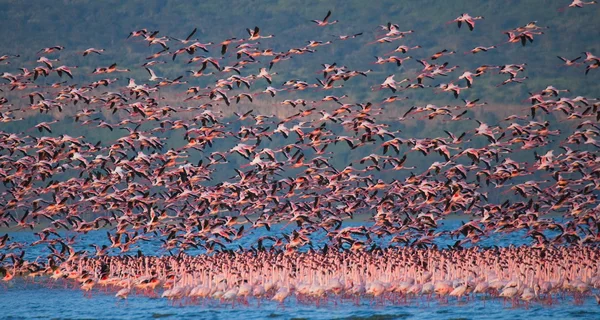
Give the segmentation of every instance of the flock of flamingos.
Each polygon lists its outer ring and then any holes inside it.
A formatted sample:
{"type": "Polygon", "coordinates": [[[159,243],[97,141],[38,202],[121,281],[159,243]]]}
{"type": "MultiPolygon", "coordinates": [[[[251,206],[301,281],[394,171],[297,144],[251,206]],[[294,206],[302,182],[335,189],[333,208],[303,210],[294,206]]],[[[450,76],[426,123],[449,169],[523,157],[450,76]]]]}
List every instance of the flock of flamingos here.
{"type": "MultiPolygon", "coordinates": [[[[401,45],[414,31],[401,31],[397,24],[382,25],[369,45],[398,44],[394,52],[373,59],[373,64],[422,64],[421,72],[401,81],[392,74],[371,90],[383,94],[380,102],[348,101],[350,97],[333,95],[345,82],[359,82],[374,76],[373,70],[356,70],[330,62],[323,64],[317,80],[283,79],[278,75],[292,56],[296,60],[328,46],[369,36],[362,33],[343,35],[280,52],[262,46],[275,36],[262,34],[260,28],[247,29],[247,38],[204,43],[194,38],[195,30],[183,40],[144,29],[132,31],[126,41],[141,42],[159,50],[143,64],[149,78],[128,80],[126,87],[107,75],[132,72],[114,64],[93,69],[94,82],[75,84],[80,70],[55,56],[68,49],[58,45],[39,50],[37,66],[1,74],[0,122],[17,122],[34,112],[53,114],[75,109],[74,119],[78,126],[124,133],[114,141],[88,141],[85,137],[51,133],[68,119],[43,122],[15,133],[0,129],[0,225],[10,231],[0,238],[0,272],[5,284],[19,277],[81,288],[86,294],[111,291],[120,299],[134,294],[165,297],[176,302],[257,303],[269,299],[283,304],[291,299],[315,304],[370,301],[385,304],[437,299],[441,302],[484,298],[510,301],[513,305],[535,303],[582,302],[595,296],[600,284],[600,206],[597,198],[600,181],[599,135],[600,101],[596,97],[570,96],[569,89],[550,86],[531,93],[522,112],[492,124],[466,117],[477,109],[494,107],[477,99],[458,106],[411,106],[398,94],[416,90],[436,90],[456,102],[466,90],[477,90],[477,80],[499,73],[506,77],[497,90],[525,82],[526,63],[497,66],[485,65],[459,75],[451,62],[453,51],[423,53],[422,47],[401,45]],[[472,129],[433,138],[409,138],[377,117],[385,108],[406,110],[394,123],[425,119],[428,126],[455,120],[472,129]],[[229,120],[215,106],[252,105],[255,99],[289,97],[302,91],[332,93],[315,102],[297,98],[276,101],[280,107],[298,111],[283,120],[249,111],[229,120]],[[494,234],[522,232],[530,245],[483,248],[476,245],[494,234]],[[326,149],[333,145],[345,152],[372,150],[371,154],[340,169],[329,163],[337,155],[326,149]],[[186,63],[196,69],[188,75],[170,79],[161,76],[157,64],[186,63]],[[172,92],[199,77],[214,77],[209,87],[190,86],[185,92],[185,98],[169,102],[159,91],[172,92]],[[446,217],[457,212],[470,218],[454,230],[437,230],[446,217]],[[162,243],[163,255],[134,254],[142,242],[157,240],[162,243]],[[93,232],[107,236],[91,250],[77,247],[79,238],[93,232]],[[33,231],[38,240],[30,243],[15,241],[13,232],[24,229],[33,231]],[[214,174],[232,163],[240,163],[225,181],[213,181],[214,174]],[[178,148],[167,147],[165,131],[186,142],[178,148]],[[449,248],[440,248],[435,239],[446,235],[457,241],[449,248]],[[356,227],[345,220],[366,214],[371,221],[356,227]],[[55,74],[64,80],[49,86],[35,84],[55,74]],[[405,165],[410,157],[428,165],[424,171],[405,165]],[[233,245],[252,234],[261,236],[244,248],[233,245]],[[45,252],[34,260],[25,258],[30,249],[45,252]],[[488,192],[506,196],[502,203],[494,203],[488,192]],[[237,140],[229,151],[221,147],[227,139],[237,140]],[[203,255],[186,254],[189,249],[201,250],[203,255]],[[410,61],[409,53],[425,58],[410,61]],[[188,160],[199,154],[202,161],[188,160]],[[439,78],[446,83],[432,85],[439,78]]],[[[506,46],[535,45],[534,39],[551,31],[533,21],[504,33],[508,38],[503,45],[474,47],[468,54],[482,55],[506,46]]],[[[570,68],[582,67],[581,77],[597,77],[600,58],[587,51],[580,57],[559,58],[570,68]]],[[[485,26],[485,18],[464,13],[452,21],[465,33],[485,26]]],[[[313,20],[315,29],[339,23],[330,11],[322,20],[313,20]]],[[[0,60],[7,67],[19,64],[20,55],[3,55],[0,60]]],[[[106,54],[109,50],[90,48],[77,53],[87,57],[106,54]]],[[[596,3],[575,0],[569,7],[581,8],[596,3]]]]}

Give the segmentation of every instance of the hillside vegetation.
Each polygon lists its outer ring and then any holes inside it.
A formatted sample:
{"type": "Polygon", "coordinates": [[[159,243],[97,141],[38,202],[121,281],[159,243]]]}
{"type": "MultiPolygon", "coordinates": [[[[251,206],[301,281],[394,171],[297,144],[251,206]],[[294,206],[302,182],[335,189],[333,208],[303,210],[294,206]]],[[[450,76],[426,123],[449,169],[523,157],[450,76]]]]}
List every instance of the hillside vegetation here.
{"type": "MultiPolygon", "coordinates": [[[[71,216],[72,211],[103,215],[112,226],[120,217],[135,213],[143,223],[123,222],[141,233],[146,221],[154,227],[155,212],[175,214],[162,231],[189,223],[200,229],[199,221],[212,214],[260,214],[274,223],[294,219],[299,211],[323,219],[361,213],[392,212],[399,231],[414,216],[435,214],[434,220],[456,211],[481,216],[497,211],[547,214],[596,206],[596,162],[599,110],[600,71],[598,58],[585,59],[584,51],[600,55],[600,4],[568,9],[569,1],[353,1],[251,1],[211,2],[123,1],[0,2],[0,28],[3,40],[0,89],[2,182],[3,220],[8,221],[27,220],[31,201],[35,201],[36,219],[66,217],[63,226],[82,227],[71,216]],[[451,21],[466,12],[478,17],[474,30],[451,21]],[[194,29],[191,39],[205,45],[208,52],[183,50],[185,39],[194,29]],[[412,48],[407,53],[393,52],[403,63],[379,63],[401,44],[412,48]],[[319,26],[310,20],[323,18],[331,10],[330,25],[319,26]],[[531,38],[508,43],[508,31],[531,38]],[[471,86],[460,76],[468,72],[477,73],[471,86]],[[393,74],[398,90],[381,84],[393,74]],[[582,56],[570,67],[556,56],[572,59],[582,56]],[[476,46],[492,47],[487,52],[469,53],[476,46]],[[221,53],[221,42],[232,39],[225,54],[221,53]],[[337,69],[324,75],[323,68],[335,63],[337,69]],[[249,39],[256,26],[263,38],[249,39]],[[391,32],[397,32],[388,43],[380,40],[391,32]],[[97,74],[99,68],[123,71],[97,74]],[[568,188],[558,171],[573,183],[568,188]],[[292,106],[285,99],[306,101],[292,106]],[[569,167],[577,153],[578,167],[569,167]],[[91,47],[102,51],[83,55],[91,47]],[[398,101],[384,101],[397,95],[398,101]]],[[[428,234],[435,226],[420,226],[419,235],[428,234]]],[[[504,216],[492,217],[502,226],[504,216]]]]}

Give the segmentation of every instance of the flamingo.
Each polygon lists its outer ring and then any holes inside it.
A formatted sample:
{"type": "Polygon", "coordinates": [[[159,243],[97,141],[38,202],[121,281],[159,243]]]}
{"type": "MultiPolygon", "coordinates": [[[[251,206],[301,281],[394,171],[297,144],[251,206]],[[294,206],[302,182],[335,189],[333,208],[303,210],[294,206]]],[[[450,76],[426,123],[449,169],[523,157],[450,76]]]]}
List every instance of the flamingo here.
{"type": "Polygon", "coordinates": [[[150,75],[149,81],[154,81],[163,80],[164,78],[156,76],[156,75],[152,69],[145,67],[146,70],[150,75]]]}
{"type": "Polygon", "coordinates": [[[566,66],[568,66],[577,65],[576,61],[580,59],[581,57],[581,56],[571,60],[558,56],[557,56],[560,60],[564,61],[566,66]]]}
{"type": "Polygon", "coordinates": [[[329,17],[330,19],[331,14],[331,10],[329,10],[327,14],[323,20],[310,20],[315,23],[319,26],[325,26],[334,24],[340,21],[336,20],[335,20],[331,22],[328,22],[329,17]]]}
{"type": "Polygon", "coordinates": [[[453,20],[448,23],[457,22],[458,28],[461,28],[461,26],[463,22],[467,24],[471,32],[472,30],[473,32],[475,25],[475,20],[480,20],[484,18],[481,16],[471,17],[468,13],[464,13],[460,15],[460,16],[453,20]]]}
{"type": "Polygon", "coordinates": [[[567,7],[572,8],[576,7],[578,8],[582,8],[586,5],[590,5],[595,4],[598,2],[594,0],[592,1],[587,2],[580,0],[573,0],[572,3],[567,7]]]}

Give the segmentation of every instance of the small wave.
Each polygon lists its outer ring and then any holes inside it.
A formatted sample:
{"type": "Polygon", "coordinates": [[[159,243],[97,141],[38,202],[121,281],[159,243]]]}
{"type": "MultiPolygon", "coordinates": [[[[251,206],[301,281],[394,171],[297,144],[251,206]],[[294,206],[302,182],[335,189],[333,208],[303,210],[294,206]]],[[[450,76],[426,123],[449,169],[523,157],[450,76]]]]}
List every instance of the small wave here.
{"type": "Polygon", "coordinates": [[[591,316],[596,316],[600,315],[600,313],[592,311],[582,310],[578,310],[576,311],[572,311],[568,312],[568,315],[573,317],[576,318],[583,318],[588,319],[597,318],[591,316]]]}
{"type": "Polygon", "coordinates": [[[160,318],[164,318],[169,317],[176,315],[175,313],[164,313],[166,314],[158,313],[153,313],[152,316],[152,318],[156,319],[160,318]]]}
{"type": "Polygon", "coordinates": [[[405,313],[402,313],[398,314],[376,314],[368,316],[352,316],[344,318],[342,319],[347,320],[383,320],[402,319],[407,318],[413,315],[411,314],[405,313]]]}

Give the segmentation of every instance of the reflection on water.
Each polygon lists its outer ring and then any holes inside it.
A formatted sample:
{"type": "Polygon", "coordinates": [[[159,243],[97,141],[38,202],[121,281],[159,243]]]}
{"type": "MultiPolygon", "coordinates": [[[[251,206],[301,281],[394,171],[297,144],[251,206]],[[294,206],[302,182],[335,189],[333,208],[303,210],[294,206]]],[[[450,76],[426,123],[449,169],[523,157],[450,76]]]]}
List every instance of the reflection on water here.
{"type": "Polygon", "coordinates": [[[424,298],[409,300],[407,304],[393,304],[377,305],[365,298],[358,306],[352,302],[322,301],[319,305],[298,303],[294,298],[287,300],[284,307],[267,300],[261,301],[259,306],[257,300],[250,300],[248,305],[240,305],[222,304],[217,301],[204,301],[194,304],[172,306],[167,299],[153,299],[143,296],[130,296],[126,302],[116,300],[113,293],[104,293],[94,289],[91,299],[84,297],[82,291],[55,284],[51,289],[47,288],[46,280],[41,279],[36,283],[27,283],[23,280],[15,280],[6,287],[0,288],[0,319],[148,319],[155,318],[178,319],[305,319],[529,319],[600,319],[600,308],[592,297],[587,298],[582,305],[574,305],[570,297],[550,306],[533,303],[527,310],[524,306],[514,308],[508,303],[504,306],[502,300],[476,301],[465,302],[458,305],[453,299],[447,304],[441,304],[435,299],[428,301],[424,298]]]}
{"type": "MultiPolygon", "coordinates": [[[[36,282],[20,279],[14,280],[0,288],[0,308],[4,311],[0,317],[4,319],[42,318],[79,319],[139,319],[160,318],[183,319],[288,319],[292,318],[319,319],[467,319],[513,319],[518,318],[541,319],[545,318],[576,319],[600,319],[600,310],[592,297],[588,297],[582,305],[575,305],[569,296],[552,306],[534,304],[528,309],[522,306],[514,308],[498,299],[486,301],[479,300],[464,302],[459,305],[453,299],[448,303],[441,303],[434,299],[430,301],[423,297],[409,299],[407,303],[395,304],[387,302],[384,306],[364,298],[358,306],[354,302],[331,299],[318,303],[300,303],[294,298],[287,300],[285,306],[266,300],[262,301],[250,300],[248,305],[223,304],[218,301],[202,301],[198,303],[173,306],[167,299],[155,299],[140,295],[131,295],[127,301],[117,301],[113,292],[103,292],[96,288],[92,293],[92,298],[86,298],[80,289],[66,288],[65,284],[37,278],[36,282]]],[[[524,231],[507,234],[493,233],[491,237],[478,242],[480,246],[501,246],[529,244],[531,240],[525,237],[524,231]]],[[[73,246],[77,250],[94,251],[93,245],[108,244],[105,229],[77,235],[67,233],[60,236],[78,236],[73,246]]],[[[261,236],[290,232],[293,228],[274,227],[270,232],[255,229],[247,236],[227,246],[235,250],[240,246],[248,249],[261,236]]],[[[160,241],[144,241],[128,253],[133,255],[139,250],[148,255],[158,255],[169,254],[162,249],[160,241]]],[[[30,243],[38,239],[31,231],[10,232],[11,241],[30,243]]],[[[41,245],[26,249],[26,258],[30,259],[47,254],[47,248],[41,245]]],[[[452,230],[460,225],[461,220],[445,220],[439,230],[452,230]]],[[[447,234],[435,240],[440,249],[455,243],[447,234]]],[[[376,244],[387,244],[390,238],[373,239],[376,244]]],[[[326,240],[325,233],[318,235],[315,245],[319,247],[318,239],[326,240]]],[[[346,226],[357,226],[366,222],[349,222],[346,226]]],[[[201,254],[201,250],[189,250],[188,254],[201,254]]]]}

